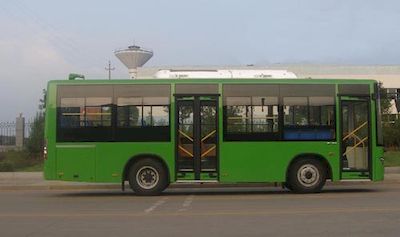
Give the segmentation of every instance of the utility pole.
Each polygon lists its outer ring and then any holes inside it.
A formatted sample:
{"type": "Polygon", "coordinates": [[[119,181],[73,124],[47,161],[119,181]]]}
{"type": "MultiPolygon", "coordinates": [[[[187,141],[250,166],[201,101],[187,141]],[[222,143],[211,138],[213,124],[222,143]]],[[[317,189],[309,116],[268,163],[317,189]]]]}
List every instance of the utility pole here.
{"type": "Polygon", "coordinates": [[[111,63],[109,59],[108,63],[108,67],[105,67],[105,70],[108,70],[108,79],[111,80],[111,71],[116,69],[114,68],[116,67],[111,67],[111,63]]]}

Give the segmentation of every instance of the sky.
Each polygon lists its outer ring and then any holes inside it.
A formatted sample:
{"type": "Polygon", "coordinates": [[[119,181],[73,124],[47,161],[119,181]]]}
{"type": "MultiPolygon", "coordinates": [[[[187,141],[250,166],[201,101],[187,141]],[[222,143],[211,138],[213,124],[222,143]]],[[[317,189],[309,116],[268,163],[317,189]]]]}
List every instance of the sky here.
{"type": "Polygon", "coordinates": [[[154,56],[145,66],[151,67],[195,65],[240,65],[253,64],[259,66],[278,63],[375,65],[400,64],[400,1],[396,0],[282,0],[278,1],[254,0],[204,0],[188,1],[180,0],[141,1],[127,0],[123,1],[79,0],[58,1],[44,0],[0,0],[0,122],[13,120],[22,112],[27,119],[33,117],[37,110],[42,91],[48,81],[54,79],[64,79],[72,72],[84,74],[88,78],[102,79],[108,76],[106,68],[109,59],[115,68],[112,78],[128,78],[128,71],[113,55],[114,50],[134,44],[154,50],[154,56]]]}

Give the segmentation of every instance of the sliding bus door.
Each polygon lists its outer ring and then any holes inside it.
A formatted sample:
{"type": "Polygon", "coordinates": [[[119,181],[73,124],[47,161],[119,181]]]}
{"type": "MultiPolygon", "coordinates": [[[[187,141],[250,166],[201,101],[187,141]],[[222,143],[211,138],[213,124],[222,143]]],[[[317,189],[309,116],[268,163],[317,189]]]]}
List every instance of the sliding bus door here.
{"type": "Polygon", "coordinates": [[[342,178],[368,178],[370,174],[371,147],[370,144],[370,103],[368,98],[342,97],[340,105],[341,111],[341,156],[342,178]]]}
{"type": "Polygon", "coordinates": [[[218,180],[218,96],[195,96],[176,96],[176,171],[178,180],[218,180]]]}

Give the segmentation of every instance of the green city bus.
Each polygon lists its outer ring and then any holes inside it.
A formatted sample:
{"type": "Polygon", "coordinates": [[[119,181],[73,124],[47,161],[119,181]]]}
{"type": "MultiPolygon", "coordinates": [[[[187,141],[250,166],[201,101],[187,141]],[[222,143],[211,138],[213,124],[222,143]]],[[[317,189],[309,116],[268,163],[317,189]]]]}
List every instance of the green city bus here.
{"type": "Polygon", "coordinates": [[[45,127],[46,138],[44,175],[47,180],[82,181],[87,182],[120,183],[123,189],[126,180],[137,195],[158,195],[171,183],[280,183],[293,192],[304,193],[319,192],[327,181],[360,180],[381,181],[384,175],[379,91],[378,83],[373,80],[310,79],[184,79],[89,80],[55,80],[48,83],[46,102],[45,127]]]}

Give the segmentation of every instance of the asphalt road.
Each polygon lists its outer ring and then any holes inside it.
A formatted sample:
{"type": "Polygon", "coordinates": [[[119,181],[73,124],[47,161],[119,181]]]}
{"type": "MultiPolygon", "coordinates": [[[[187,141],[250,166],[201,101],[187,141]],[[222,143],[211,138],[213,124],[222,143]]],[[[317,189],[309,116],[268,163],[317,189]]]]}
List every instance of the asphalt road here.
{"type": "Polygon", "coordinates": [[[168,190],[164,195],[155,197],[139,197],[130,192],[122,192],[118,190],[62,191],[0,191],[0,237],[15,236],[97,236],[203,236],[309,236],[400,236],[400,184],[366,184],[362,185],[329,186],[323,193],[303,195],[290,193],[279,188],[217,188],[185,189],[177,188],[168,190]]]}

